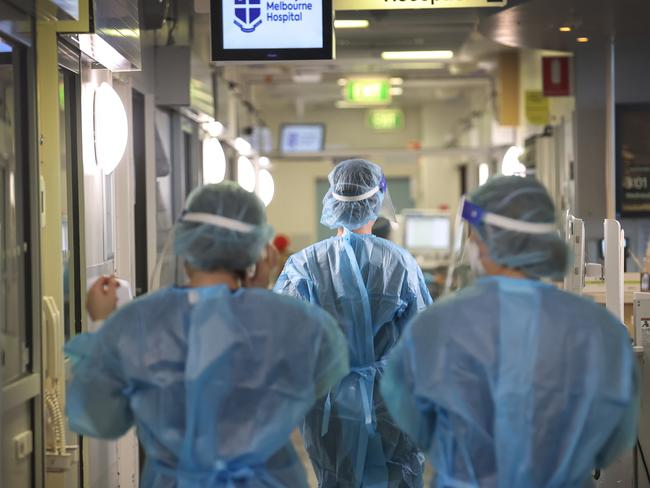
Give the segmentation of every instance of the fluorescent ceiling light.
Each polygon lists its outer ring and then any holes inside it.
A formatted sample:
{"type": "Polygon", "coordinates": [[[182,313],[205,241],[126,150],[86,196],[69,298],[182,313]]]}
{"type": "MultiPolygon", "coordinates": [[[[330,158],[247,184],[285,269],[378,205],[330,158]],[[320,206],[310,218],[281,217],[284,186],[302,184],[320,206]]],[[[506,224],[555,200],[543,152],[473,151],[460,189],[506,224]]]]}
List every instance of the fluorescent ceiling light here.
{"type": "Polygon", "coordinates": [[[390,95],[393,96],[398,96],[402,95],[404,91],[402,87],[396,86],[398,87],[391,87],[390,90],[390,95]]]}
{"type": "Polygon", "coordinates": [[[448,66],[446,63],[431,61],[426,62],[422,61],[409,62],[403,61],[392,63],[386,63],[386,69],[403,70],[437,70],[444,69],[448,66]]]}
{"type": "Polygon", "coordinates": [[[389,79],[389,83],[394,86],[398,86],[403,85],[404,81],[403,78],[397,77],[393,77],[389,79]]]}
{"type": "Polygon", "coordinates": [[[322,81],[322,74],[318,72],[308,72],[304,73],[297,73],[292,76],[294,83],[318,83],[322,81]]]}
{"type": "Polygon", "coordinates": [[[335,107],[338,109],[352,109],[367,108],[371,106],[369,105],[364,105],[340,100],[335,102],[335,107]]]}
{"type": "Polygon", "coordinates": [[[452,50],[437,50],[435,51],[386,51],[382,52],[381,57],[385,60],[445,60],[452,59],[454,55],[452,50]]]}
{"type": "Polygon", "coordinates": [[[334,25],[335,29],[361,29],[369,27],[369,20],[335,20],[334,25]]]}
{"type": "Polygon", "coordinates": [[[112,37],[122,37],[136,39],[140,39],[140,29],[123,29],[107,28],[101,30],[101,33],[105,34],[112,37]]]}

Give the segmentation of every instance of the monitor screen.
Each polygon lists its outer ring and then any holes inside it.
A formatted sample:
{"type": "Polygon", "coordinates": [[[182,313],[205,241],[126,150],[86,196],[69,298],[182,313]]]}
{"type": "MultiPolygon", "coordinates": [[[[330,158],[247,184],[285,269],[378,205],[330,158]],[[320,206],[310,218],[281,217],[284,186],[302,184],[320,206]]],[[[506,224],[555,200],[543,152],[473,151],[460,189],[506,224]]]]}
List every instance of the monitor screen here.
{"type": "Polygon", "coordinates": [[[286,124],[281,127],[280,144],[280,150],[282,154],[300,153],[319,152],[323,150],[324,146],[325,128],[323,124],[286,124]]]}
{"type": "Polygon", "coordinates": [[[212,60],[217,61],[241,61],[333,59],[332,0],[212,0],[212,60]]]}
{"type": "Polygon", "coordinates": [[[405,247],[408,249],[448,251],[450,244],[451,223],[448,216],[415,216],[406,216],[405,223],[405,247]]]}

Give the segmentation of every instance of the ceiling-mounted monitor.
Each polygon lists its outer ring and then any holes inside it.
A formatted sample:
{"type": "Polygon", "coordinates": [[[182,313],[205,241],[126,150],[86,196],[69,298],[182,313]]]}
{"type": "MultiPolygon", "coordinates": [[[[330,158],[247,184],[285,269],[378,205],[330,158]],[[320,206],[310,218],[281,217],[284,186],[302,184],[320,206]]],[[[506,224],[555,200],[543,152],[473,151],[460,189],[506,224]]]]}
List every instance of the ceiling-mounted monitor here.
{"type": "Polygon", "coordinates": [[[295,60],[320,60],[333,58],[333,25],[332,0],[211,0],[212,56],[213,61],[272,61],[295,60]]]}
{"type": "Polygon", "coordinates": [[[323,150],[325,142],[325,128],[324,124],[316,123],[310,124],[282,124],[280,131],[280,152],[284,155],[288,155],[294,153],[315,153],[323,150]]]}

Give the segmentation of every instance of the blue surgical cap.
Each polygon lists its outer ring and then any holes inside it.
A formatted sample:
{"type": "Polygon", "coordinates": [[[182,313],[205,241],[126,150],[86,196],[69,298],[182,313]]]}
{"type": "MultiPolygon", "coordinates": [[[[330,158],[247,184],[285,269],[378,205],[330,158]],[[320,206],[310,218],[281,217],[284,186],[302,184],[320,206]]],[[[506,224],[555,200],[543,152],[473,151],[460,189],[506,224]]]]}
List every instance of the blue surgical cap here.
{"type": "MultiPolygon", "coordinates": [[[[531,277],[538,278],[547,277],[553,279],[561,279],[566,272],[569,258],[568,249],[559,232],[543,234],[532,234],[503,229],[483,223],[474,228],[489,250],[491,259],[501,265],[519,270],[531,277]]],[[[556,223],[555,206],[544,186],[533,178],[523,178],[515,176],[501,176],[490,179],[482,186],[470,193],[469,200],[487,212],[526,222],[543,223],[556,223]]]]}
{"type": "Polygon", "coordinates": [[[212,224],[184,221],[182,216],[176,227],[174,238],[174,253],[184,258],[190,266],[199,270],[210,271],[222,270],[241,271],[256,263],[260,258],[263,250],[273,235],[273,229],[267,222],[264,204],[256,195],[245,190],[232,181],[218,184],[210,184],[195,189],[187,198],[184,214],[205,214],[218,216],[248,225],[249,231],[245,232],[222,226],[212,224]]]}
{"type": "Polygon", "coordinates": [[[385,181],[382,169],[377,165],[369,161],[358,159],[343,161],[336,166],[329,176],[330,188],[324,198],[321,223],[332,230],[342,227],[354,230],[364,226],[369,222],[377,219],[385,196],[385,181]],[[382,188],[367,198],[356,201],[345,201],[345,197],[358,197],[372,192],[378,188],[382,188]]]}

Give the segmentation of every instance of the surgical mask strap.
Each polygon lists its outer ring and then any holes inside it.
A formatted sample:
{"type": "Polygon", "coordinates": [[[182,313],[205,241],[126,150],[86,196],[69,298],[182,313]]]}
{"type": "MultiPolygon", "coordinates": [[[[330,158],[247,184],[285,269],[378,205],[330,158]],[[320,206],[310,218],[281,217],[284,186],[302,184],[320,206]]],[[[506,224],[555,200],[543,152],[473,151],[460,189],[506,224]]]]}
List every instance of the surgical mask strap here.
{"type": "Polygon", "coordinates": [[[185,212],[181,215],[180,222],[186,222],[210,225],[242,233],[251,233],[255,231],[256,227],[255,225],[218,215],[206,213],[190,212],[185,212]]]}

